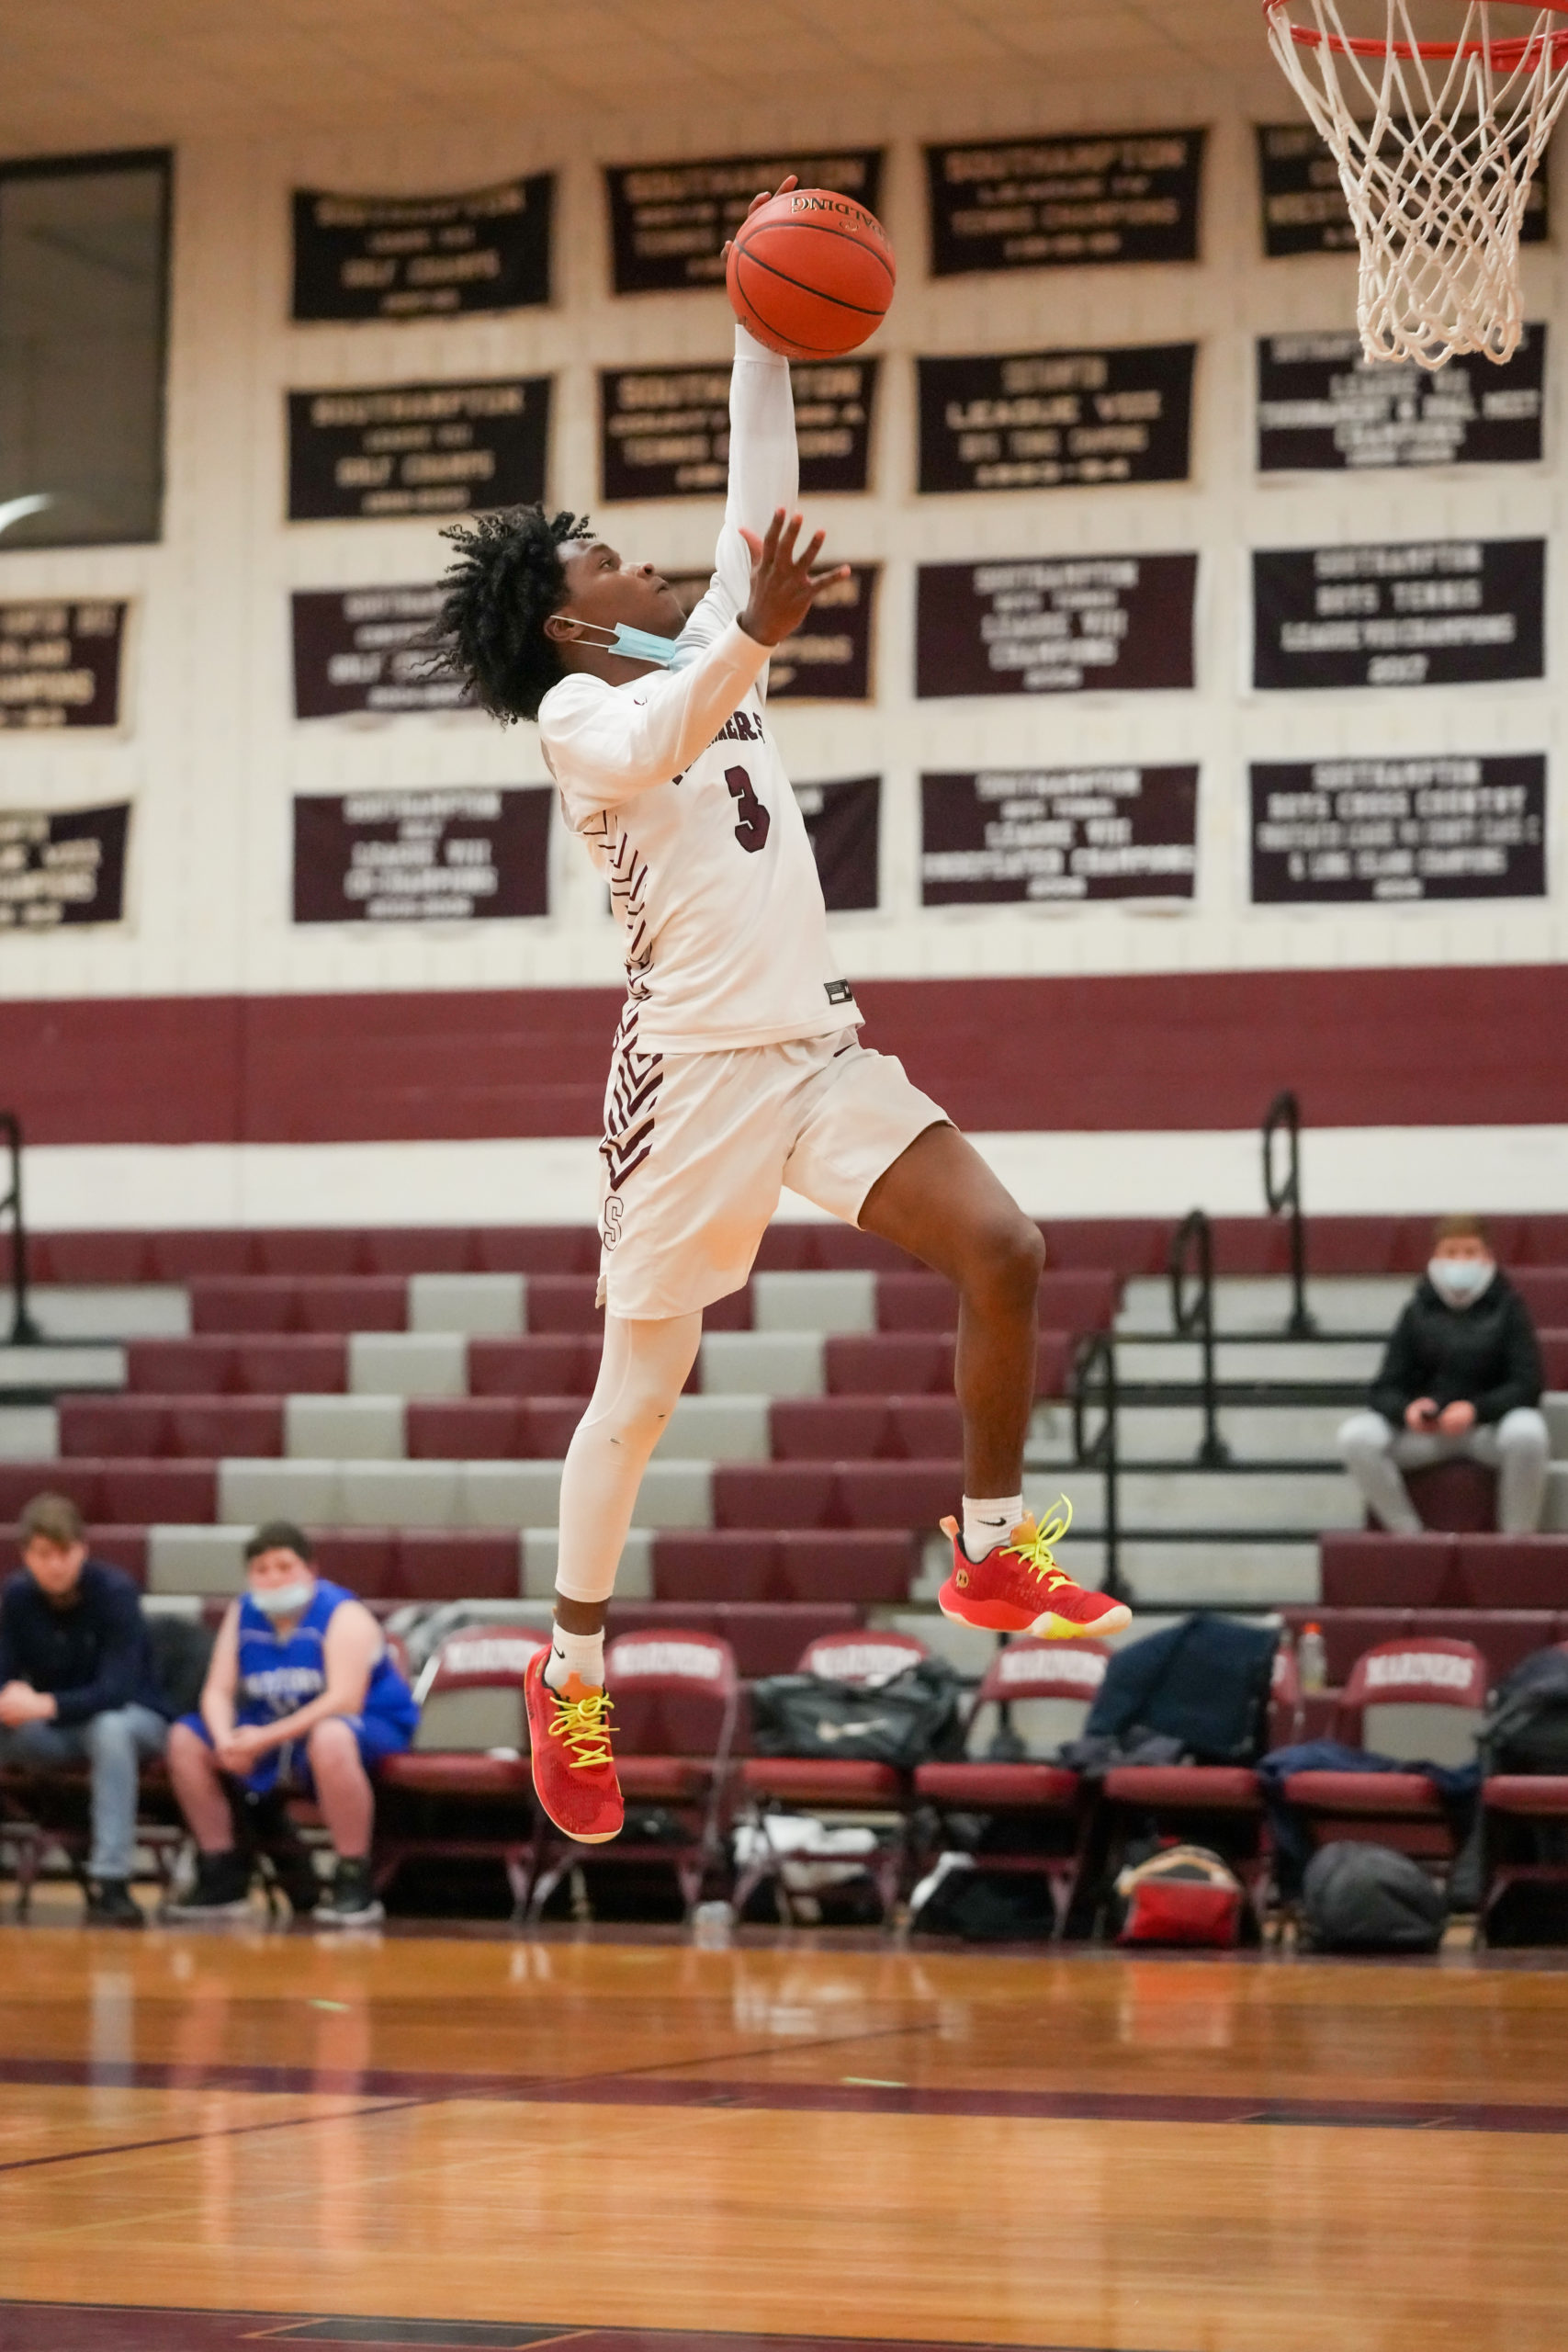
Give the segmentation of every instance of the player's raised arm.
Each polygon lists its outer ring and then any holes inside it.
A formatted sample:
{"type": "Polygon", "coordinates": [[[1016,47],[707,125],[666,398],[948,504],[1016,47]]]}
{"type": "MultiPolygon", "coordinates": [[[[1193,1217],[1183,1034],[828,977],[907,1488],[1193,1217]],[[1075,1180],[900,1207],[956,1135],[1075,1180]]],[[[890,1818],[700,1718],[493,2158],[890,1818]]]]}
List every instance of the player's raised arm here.
{"type": "MultiPolygon", "coordinates": [[[[742,536],[748,530],[761,538],[777,509],[793,511],[798,496],[799,470],[789,363],[761,344],[738,322],[729,400],[730,432],[726,515],[716,558],[716,568],[738,609],[748,594],[750,564],[742,536]]],[[[753,200],[750,212],[773,200],[771,192],[762,191],[753,200]]],[[[784,194],[796,184],[791,175],[775,193],[784,194]]]]}

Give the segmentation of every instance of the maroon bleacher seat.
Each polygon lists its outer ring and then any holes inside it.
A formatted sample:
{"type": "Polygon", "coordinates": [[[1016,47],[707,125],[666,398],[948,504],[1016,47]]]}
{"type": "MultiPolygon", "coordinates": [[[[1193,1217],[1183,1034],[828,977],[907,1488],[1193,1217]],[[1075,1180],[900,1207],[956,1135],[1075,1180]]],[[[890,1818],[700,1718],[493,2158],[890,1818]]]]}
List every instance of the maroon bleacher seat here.
{"type": "Polygon", "coordinates": [[[1496,1473],[1481,1463],[1458,1458],[1405,1472],[1405,1482],[1411,1501],[1425,1528],[1437,1532],[1476,1532],[1496,1529],[1496,1473]]]}
{"type": "MultiPolygon", "coordinates": [[[[1430,1776],[1416,1770],[1385,1772],[1318,1770],[1292,1773],[1283,1781],[1283,1796],[1303,1815],[1315,1846],[1340,1838],[1385,1843],[1442,1870],[1453,1860],[1454,1843],[1449,1816],[1430,1776]]],[[[1488,1683],[1487,1660],[1474,1643],[1422,1632],[1382,1643],[1359,1658],[1341,1696],[1336,1718],[1336,1735],[1352,1747],[1365,1745],[1364,1718],[1367,1708],[1415,1704],[1450,1707],[1471,1715],[1479,1732],[1488,1683]]]]}
{"type": "MultiPolygon", "coordinates": [[[[386,1759],[379,1770],[373,1862],[377,1887],[383,1890],[412,1860],[499,1860],[505,1870],[517,1919],[525,1916],[536,1874],[543,1816],[536,1816],[528,1754],[416,1747],[386,1759]]],[[[526,1740],[521,1686],[527,1663],[547,1638],[514,1624],[471,1625],[448,1635],[428,1661],[414,1688],[422,1707],[445,1696],[480,1690],[502,1690],[515,1694],[517,1724],[526,1740]]]]}
{"type": "MultiPolygon", "coordinates": [[[[1486,1659],[1491,1680],[1496,1681],[1525,1656],[1568,1634],[1568,1613],[1541,1610],[1498,1610],[1322,1609],[1292,1604],[1281,1612],[1295,1634],[1308,1623],[1316,1623],[1324,1635],[1328,1676],[1335,1704],[1359,1657],[1367,1650],[1390,1641],[1430,1635],[1472,1641],[1486,1659]]],[[[1314,1713],[1322,1713],[1321,1701],[1312,1702],[1314,1713]]]]}
{"type": "Polygon", "coordinates": [[[267,1334],[346,1334],[358,1331],[403,1331],[407,1326],[408,1283],[402,1276],[264,1276],[197,1278],[188,1284],[193,1335],[267,1334]]]}
{"type": "Polygon", "coordinates": [[[341,1336],[298,1335],[284,1337],[214,1337],[132,1340],[126,1345],[128,1391],[153,1396],[239,1395],[276,1397],[290,1394],[343,1394],[347,1382],[346,1340],[341,1336]]]}
{"type": "Polygon", "coordinates": [[[1513,1269],[1509,1277],[1522,1298],[1535,1324],[1561,1329],[1568,1325],[1568,1263],[1552,1266],[1523,1266],[1513,1269]]]}
{"type": "Polygon", "coordinates": [[[148,1539],[145,1527],[102,1522],[87,1526],[85,1538],[91,1556],[120,1568],[144,1589],[146,1583],[148,1539]]]}
{"type": "Polygon", "coordinates": [[[791,1531],[744,1532],[708,1531],[656,1535],[653,1545],[653,1580],[660,1600],[791,1602],[840,1601],[860,1606],[905,1600],[919,1561],[918,1541],[905,1531],[791,1531]]]}
{"type": "MultiPolygon", "coordinates": [[[[1100,1270],[1065,1270],[1047,1267],[1041,1278],[1037,1308],[1042,1326],[1077,1334],[1110,1328],[1119,1302],[1120,1283],[1114,1273],[1100,1270]]],[[[880,1332],[946,1332],[954,1329],[957,1299],[953,1286],[941,1275],[924,1271],[914,1273],[879,1273],[876,1283],[876,1321],[880,1332]]]]}
{"type": "Polygon", "coordinates": [[[844,1396],[774,1399],[770,1408],[772,1456],[777,1461],[924,1460],[958,1458],[962,1445],[962,1419],[956,1397],[933,1396],[874,1397],[844,1396]]]}
{"type": "Polygon", "coordinates": [[[601,1343],[598,1332],[514,1339],[476,1338],[469,1340],[468,1351],[468,1384],[471,1396],[509,1397],[528,1396],[586,1398],[592,1393],[599,1368],[601,1343]]]}
{"type": "Polygon", "coordinates": [[[712,1476],[714,1522],[720,1529],[820,1528],[934,1528],[944,1512],[951,1511],[962,1491],[962,1463],[956,1460],[930,1463],[783,1463],[715,1465],[712,1476]]]}
{"type": "MultiPolygon", "coordinates": [[[[527,1404],[520,1398],[490,1396],[459,1399],[410,1400],[405,1410],[406,1452],[411,1459],[461,1460],[532,1458],[534,1450],[529,1441],[530,1414],[527,1404]]],[[[575,1398],[571,1410],[580,1417],[583,1402],[575,1398]]]]}
{"type": "MultiPolygon", "coordinates": [[[[1051,1893],[1056,1934],[1062,1931],[1084,1856],[1089,1814],[1081,1776],[1065,1766],[1042,1760],[993,1761],[969,1758],[918,1765],[913,1782],[916,1804],[932,1809],[935,1832],[927,1852],[953,1839],[947,1818],[956,1813],[991,1815],[993,1832],[976,1863],[983,1871],[1043,1876],[1051,1893]],[[1028,1831],[1015,1847],[998,1843],[996,1827],[1010,1823],[1028,1831]]],[[[1104,1674],[1108,1650],[1100,1642],[1052,1643],[1025,1637],[998,1648],[978,1687],[971,1711],[971,1724],[982,1707],[1035,1701],[1081,1701],[1085,1713],[1104,1674]]]]}
{"type": "Polygon", "coordinates": [[[1483,1609],[1568,1609],[1568,1534],[1512,1535],[1477,1534],[1456,1538],[1458,1599],[1483,1609]]]}
{"type": "MultiPolygon", "coordinates": [[[[954,1343],[953,1334],[881,1332],[866,1335],[829,1336],[825,1344],[826,1385],[831,1396],[952,1395],[954,1343]]],[[[1074,1346],[1070,1333],[1043,1329],[1039,1335],[1035,1394],[1045,1397],[1066,1395],[1074,1346]]]]}
{"type": "Polygon", "coordinates": [[[755,1261],[757,1272],[803,1272],[859,1270],[897,1272],[912,1270],[918,1262],[890,1241],[832,1219],[825,1222],[781,1222],[771,1225],[764,1234],[755,1261]]]}
{"type": "Polygon", "coordinates": [[[158,1522],[211,1522],[217,1492],[214,1463],[81,1457],[36,1463],[0,1461],[0,1522],[16,1521],[28,1498],[43,1490],[57,1492],[73,1499],[86,1521],[137,1526],[158,1522]]]}
{"type": "Polygon", "coordinates": [[[66,1455],[220,1458],[224,1456],[275,1457],[283,1453],[283,1408],[282,1399],[202,1396],[62,1396],[58,1403],[61,1453],[66,1455]]]}
{"type": "Polygon", "coordinates": [[[1568,1388],[1568,1329],[1543,1329],[1537,1334],[1541,1355],[1545,1385],[1548,1389],[1558,1390],[1568,1388]]]}
{"type": "Polygon", "coordinates": [[[735,1656],[727,1640],[682,1624],[661,1631],[618,1635],[605,1648],[605,1681],[610,1695],[616,1769],[628,1812],[647,1807],[673,1827],[620,1839],[587,1851],[543,1824],[530,1910],[537,1917],[567,1869],[590,1863],[597,1870],[666,1864],[673,1871],[688,1916],[700,1899],[705,1879],[724,1868],[730,1770],[739,1698],[735,1656]]]}
{"type": "Polygon", "coordinates": [[[526,1314],[528,1333],[542,1336],[585,1333],[603,1334],[604,1311],[595,1305],[596,1279],[592,1272],[530,1275],[526,1286],[526,1314]]]}
{"type": "Polygon", "coordinates": [[[1319,1550],[1322,1600],[1325,1607],[1431,1607],[1453,1604],[1462,1597],[1458,1563],[1458,1538],[1445,1532],[1404,1537],[1380,1531],[1327,1532],[1320,1539],[1319,1550]]]}

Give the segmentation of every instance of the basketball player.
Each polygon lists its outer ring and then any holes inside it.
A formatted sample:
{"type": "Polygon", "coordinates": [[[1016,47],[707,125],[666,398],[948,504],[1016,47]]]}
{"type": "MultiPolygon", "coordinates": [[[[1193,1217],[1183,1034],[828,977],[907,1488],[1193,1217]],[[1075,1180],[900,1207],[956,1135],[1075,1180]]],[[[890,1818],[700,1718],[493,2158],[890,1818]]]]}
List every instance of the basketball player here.
{"type": "Polygon", "coordinates": [[[811,845],[764,715],[768,659],[847,567],[818,568],[821,531],[802,546],[789,367],[738,326],[731,383],[728,496],[711,585],[689,618],[651,564],[626,561],[578,516],[526,507],[459,526],[437,635],[446,664],[498,718],[535,718],[565,817],[607,880],[625,933],[628,994],[613,1048],[603,1141],[600,1301],[607,1314],[601,1374],[563,1467],[554,1638],[528,1669],[527,1704],[536,1790],[557,1826],[585,1843],[614,1838],[623,1822],[604,1685],[604,1622],[642,1473],[695,1360],[705,1306],[743,1285],[783,1186],[907,1250],[955,1283],[959,1298],[955,1386],[963,1413],[965,1496],[941,1608],[979,1628],[1069,1637],[1117,1631],[1131,1613],[1060,1570],[1022,1506],[1022,1452],[1034,1390],[1041,1237],[976,1152],[896,1061],[863,1046],[852,988],[836,967],[811,845]]]}

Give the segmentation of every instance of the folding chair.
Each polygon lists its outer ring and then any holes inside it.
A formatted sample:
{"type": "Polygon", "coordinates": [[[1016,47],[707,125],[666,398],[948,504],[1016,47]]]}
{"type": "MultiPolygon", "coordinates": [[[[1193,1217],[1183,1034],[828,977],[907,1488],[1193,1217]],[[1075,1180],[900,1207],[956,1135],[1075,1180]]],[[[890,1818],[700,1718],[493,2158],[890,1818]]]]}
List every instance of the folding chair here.
{"type": "Polygon", "coordinates": [[[1476,1925],[1476,1942],[1484,1942],[1492,1914],[1507,1888],[1518,1883],[1568,1886],[1568,1774],[1544,1773],[1493,1774],[1484,1779],[1482,1790],[1483,1899],[1476,1925]],[[1550,1825],[1558,1830],[1558,1859],[1517,1859],[1517,1849],[1536,1843],[1523,1835],[1524,1825],[1550,1825]]]}
{"type": "MultiPolygon", "coordinates": [[[[1101,1883],[1113,1883],[1134,1828],[1139,1818],[1152,1820],[1161,1839],[1208,1844],[1219,1850],[1241,1880],[1260,1936],[1266,1928],[1272,1880],[1272,1859],[1261,1784],[1253,1767],[1241,1765],[1114,1766],[1105,1776],[1100,1791],[1109,1829],[1101,1883]]],[[[1271,1669],[1269,1746],[1283,1745],[1299,1735],[1303,1698],[1293,1653],[1282,1641],[1275,1649],[1271,1669]]]]}
{"type": "MultiPolygon", "coordinates": [[[[786,1917],[790,1905],[784,1875],[784,1864],[842,1861],[842,1854],[793,1844],[787,1851],[775,1846],[768,1828],[769,1820],[783,1812],[837,1815],[841,1826],[868,1826],[879,1832],[892,1825],[892,1838],[879,1843],[863,1858],[886,1918],[890,1919],[906,1875],[912,1777],[898,1767],[861,1758],[746,1757],[738,1776],[757,1842],[752,1857],[739,1872],[733,1900],[739,1917],[758,1887],[772,1881],[786,1917]]],[[[796,1672],[872,1690],[931,1656],[927,1645],[908,1634],[874,1629],[818,1636],[805,1648],[796,1672]]]]}
{"type": "MultiPolygon", "coordinates": [[[[1474,1643],[1413,1634],[1375,1645],[1358,1658],[1336,1713],[1336,1736],[1349,1745],[1395,1758],[1457,1767],[1473,1762],[1489,1680],[1486,1661],[1474,1643]]],[[[1455,1844],[1448,1815],[1434,1781],[1423,1771],[1371,1772],[1315,1770],[1292,1773],[1284,1781],[1281,1793],[1307,1822],[1314,1847],[1337,1839],[1386,1844],[1420,1860],[1442,1878],[1454,1859],[1455,1844]]]]}
{"type": "Polygon", "coordinates": [[[604,1657],[616,1770],[628,1811],[644,1805],[673,1817],[680,1833],[649,1838],[633,1836],[589,1849],[561,1837],[543,1821],[529,1915],[536,1918],[566,1871],[577,1865],[598,1869],[666,1863],[674,1871],[687,1916],[697,1906],[707,1874],[723,1862],[728,1782],[740,1691],[734,1653],[727,1640],[705,1633],[661,1629],[658,1634],[626,1634],[610,1641],[604,1657]]]}
{"type": "Polygon", "coordinates": [[[411,1749],[386,1758],[378,1774],[374,1873],[378,1893],[389,1885],[405,1861],[432,1859],[500,1860],[506,1873],[516,1920],[525,1917],[537,1872],[543,1817],[535,1815],[524,1693],[525,1671],[547,1638],[513,1623],[465,1627],[448,1635],[430,1657],[414,1687],[422,1715],[411,1749]]]}
{"type": "MultiPolygon", "coordinates": [[[[1056,1936],[1060,1937],[1082,1862],[1089,1815],[1081,1776],[1066,1767],[1041,1759],[998,1760],[970,1756],[960,1761],[923,1763],[913,1774],[916,1804],[933,1809],[936,1835],[930,1846],[953,1842],[946,1825],[956,1813],[989,1815],[992,1824],[1043,1832],[1048,1843],[988,1847],[975,1857],[980,1871],[1043,1876],[1050,1892],[1056,1936]]],[[[1031,1725],[1059,1741],[1077,1735],[1105,1670],[1108,1651],[1101,1643],[1053,1643],[1026,1637],[999,1647],[976,1693],[967,1738],[973,1744],[984,1713],[990,1708],[1010,1711],[1025,1706],[1038,1718],[1048,1708],[1055,1721],[1031,1725]]]]}

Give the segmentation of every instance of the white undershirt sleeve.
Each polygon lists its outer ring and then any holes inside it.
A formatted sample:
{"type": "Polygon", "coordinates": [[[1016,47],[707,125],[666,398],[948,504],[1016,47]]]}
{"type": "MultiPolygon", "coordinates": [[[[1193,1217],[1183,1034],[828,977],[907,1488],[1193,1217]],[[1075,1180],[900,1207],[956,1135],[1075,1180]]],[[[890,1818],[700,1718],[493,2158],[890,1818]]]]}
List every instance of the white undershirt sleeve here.
{"type": "Polygon", "coordinates": [[[669,783],[705,750],[739,705],[767,663],[772,649],[757,644],[732,620],[686,668],[653,674],[619,688],[581,673],[552,689],[540,717],[541,744],[547,765],[559,785],[594,808],[611,807],[641,790],[669,783]]]}

